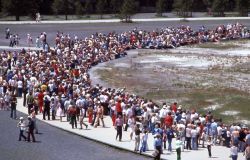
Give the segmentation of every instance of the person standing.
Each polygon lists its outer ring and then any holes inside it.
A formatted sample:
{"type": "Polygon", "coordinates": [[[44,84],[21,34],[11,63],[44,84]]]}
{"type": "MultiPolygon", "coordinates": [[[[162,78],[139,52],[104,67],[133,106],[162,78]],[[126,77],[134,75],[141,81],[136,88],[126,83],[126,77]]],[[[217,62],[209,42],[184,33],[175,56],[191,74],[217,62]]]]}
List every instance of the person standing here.
{"type": "Polygon", "coordinates": [[[160,160],[161,152],[162,154],[162,139],[160,134],[156,134],[156,136],[154,140],[154,144],[155,154],[155,158],[153,159],[157,160],[160,160]]]}
{"type": "Polygon", "coordinates": [[[143,132],[141,145],[140,152],[141,153],[142,152],[146,152],[148,149],[148,143],[147,142],[148,138],[148,134],[147,130],[144,130],[143,132]]]}
{"type": "Polygon", "coordinates": [[[141,131],[139,127],[141,126],[138,124],[137,123],[134,130],[135,134],[135,146],[134,150],[135,152],[139,151],[140,139],[140,135],[141,131]]]}
{"type": "Polygon", "coordinates": [[[22,136],[26,142],[27,137],[26,139],[26,135],[25,137],[23,133],[24,132],[26,128],[25,127],[24,118],[22,117],[20,117],[20,121],[18,122],[17,127],[19,127],[20,128],[19,139],[17,140],[21,141],[22,136]]]}
{"type": "Polygon", "coordinates": [[[10,99],[11,107],[11,113],[10,117],[14,119],[16,119],[16,110],[17,100],[15,94],[12,94],[11,101],[10,99]]]}
{"type": "Polygon", "coordinates": [[[27,141],[30,142],[30,135],[32,138],[32,142],[36,142],[34,134],[34,130],[35,126],[34,127],[34,122],[30,116],[28,116],[28,137],[27,141]]]}
{"type": "Polygon", "coordinates": [[[7,40],[10,36],[10,29],[8,28],[5,29],[5,34],[7,36],[5,36],[7,40]]]}
{"type": "Polygon", "coordinates": [[[22,97],[23,89],[23,82],[20,78],[17,82],[18,91],[17,94],[18,92],[18,97],[22,97]]]}
{"type": "Polygon", "coordinates": [[[29,91],[29,95],[27,97],[28,113],[29,114],[31,114],[31,109],[33,108],[34,102],[34,98],[31,91],[30,93],[29,91]]]}
{"type": "Polygon", "coordinates": [[[192,149],[191,146],[191,129],[192,125],[190,124],[188,124],[185,131],[186,135],[186,148],[187,150],[191,150],[192,149]]]}
{"type": "Polygon", "coordinates": [[[181,149],[183,145],[180,137],[178,136],[176,139],[175,146],[176,146],[177,160],[181,160],[181,149]]]}
{"type": "Polygon", "coordinates": [[[233,143],[232,147],[230,149],[231,155],[230,155],[232,159],[233,160],[237,160],[238,156],[238,148],[236,143],[233,143]]]}
{"type": "Polygon", "coordinates": [[[48,120],[50,120],[50,101],[48,97],[48,95],[44,97],[44,105],[43,116],[43,120],[47,120],[45,119],[46,115],[48,116],[48,120]]]}
{"type": "Polygon", "coordinates": [[[171,127],[167,129],[166,132],[166,138],[168,142],[168,151],[171,152],[172,152],[172,140],[174,137],[174,132],[172,128],[173,127],[171,127]]]}
{"type": "Polygon", "coordinates": [[[42,113],[43,109],[43,104],[44,94],[42,90],[40,90],[40,92],[38,94],[38,100],[39,112],[42,113]]]}
{"type": "Polygon", "coordinates": [[[119,141],[123,140],[122,139],[122,132],[123,122],[122,115],[119,115],[115,122],[115,126],[117,131],[116,137],[116,141],[119,135],[119,141]]]}
{"type": "Polygon", "coordinates": [[[250,145],[247,145],[247,146],[244,152],[244,157],[245,155],[246,160],[250,160],[250,145]]]}

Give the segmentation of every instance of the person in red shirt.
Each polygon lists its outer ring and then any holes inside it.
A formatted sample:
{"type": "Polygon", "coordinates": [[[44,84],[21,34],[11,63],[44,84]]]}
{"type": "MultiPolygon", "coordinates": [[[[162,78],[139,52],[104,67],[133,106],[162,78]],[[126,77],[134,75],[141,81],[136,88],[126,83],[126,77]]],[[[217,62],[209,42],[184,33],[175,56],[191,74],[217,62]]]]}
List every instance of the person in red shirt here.
{"type": "Polygon", "coordinates": [[[122,116],[122,109],[121,104],[121,100],[120,99],[118,100],[117,101],[115,109],[117,114],[117,118],[119,114],[120,115],[122,116]]]}
{"type": "Polygon", "coordinates": [[[173,110],[176,114],[177,110],[177,102],[174,102],[172,106],[171,105],[172,112],[173,110]]]}
{"type": "Polygon", "coordinates": [[[40,90],[39,94],[38,95],[38,100],[39,112],[42,113],[43,111],[43,101],[44,95],[42,91],[40,90]]]}
{"type": "Polygon", "coordinates": [[[170,128],[173,124],[173,118],[170,111],[169,113],[168,111],[168,114],[165,119],[165,124],[166,128],[170,128]]]}

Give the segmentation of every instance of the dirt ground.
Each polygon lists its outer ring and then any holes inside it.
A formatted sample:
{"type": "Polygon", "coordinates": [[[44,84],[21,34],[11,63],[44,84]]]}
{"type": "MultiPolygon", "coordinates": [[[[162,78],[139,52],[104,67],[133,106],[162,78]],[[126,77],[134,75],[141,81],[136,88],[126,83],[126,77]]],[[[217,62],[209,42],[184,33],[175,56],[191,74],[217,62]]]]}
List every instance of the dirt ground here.
{"type": "Polygon", "coordinates": [[[125,58],[120,59],[101,64],[91,70],[90,73],[94,84],[98,83],[106,87],[120,88],[125,87],[128,92],[136,94],[152,100],[160,104],[163,102],[171,103],[176,101],[186,108],[195,108],[204,114],[207,110],[212,110],[215,115],[220,118],[229,123],[243,123],[250,125],[249,111],[250,103],[250,41],[235,41],[233,42],[214,43],[183,47],[167,50],[134,50],[128,51],[129,56],[125,58]]]}

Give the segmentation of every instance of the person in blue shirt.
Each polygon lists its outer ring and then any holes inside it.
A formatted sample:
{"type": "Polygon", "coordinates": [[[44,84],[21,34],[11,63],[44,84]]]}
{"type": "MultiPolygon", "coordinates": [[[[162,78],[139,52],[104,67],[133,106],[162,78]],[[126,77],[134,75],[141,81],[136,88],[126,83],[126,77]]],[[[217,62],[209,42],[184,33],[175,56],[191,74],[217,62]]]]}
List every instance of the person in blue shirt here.
{"type": "Polygon", "coordinates": [[[152,133],[152,135],[155,135],[160,134],[162,138],[163,136],[163,131],[160,127],[159,129],[159,124],[156,124],[154,129],[152,133]]]}
{"type": "Polygon", "coordinates": [[[154,141],[154,147],[155,151],[156,155],[155,153],[155,158],[153,159],[157,160],[160,160],[160,158],[162,151],[162,139],[160,134],[156,134],[154,141]]]}

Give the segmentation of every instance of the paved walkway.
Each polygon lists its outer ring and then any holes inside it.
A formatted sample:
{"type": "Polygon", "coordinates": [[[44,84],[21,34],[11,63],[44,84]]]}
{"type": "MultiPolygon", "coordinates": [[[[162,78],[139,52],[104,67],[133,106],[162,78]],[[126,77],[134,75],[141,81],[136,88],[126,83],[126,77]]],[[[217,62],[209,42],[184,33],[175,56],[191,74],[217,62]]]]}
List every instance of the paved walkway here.
{"type": "MultiPolygon", "coordinates": [[[[133,152],[134,146],[134,140],[131,141],[129,137],[129,133],[127,132],[123,132],[123,135],[122,142],[115,140],[116,132],[116,131],[112,125],[112,122],[110,117],[108,116],[104,118],[104,120],[106,127],[104,128],[101,127],[93,128],[90,124],[87,130],[83,127],[84,129],[80,130],[80,129],[72,129],[70,124],[67,122],[65,117],[63,118],[63,122],[60,122],[59,118],[57,116],[57,120],[49,120],[51,121],[46,120],[42,120],[42,114],[38,114],[37,119],[38,119],[53,126],[72,133],[92,140],[100,142],[108,145],[114,147],[133,152]]],[[[189,151],[185,150],[182,154],[182,160],[209,160],[207,150],[204,148],[202,148],[197,151],[189,151]]],[[[213,146],[212,149],[212,154],[213,158],[215,158],[219,160],[226,160],[230,159],[229,156],[230,154],[229,149],[221,146],[213,146]]],[[[171,153],[165,150],[163,152],[162,159],[168,160],[172,160],[176,159],[176,153],[175,151],[171,152],[171,153]]],[[[149,136],[148,143],[149,147],[149,150],[151,151],[147,151],[144,155],[148,156],[152,156],[153,148],[153,137],[150,133],[149,136]]],[[[23,99],[19,98],[18,100],[17,109],[19,111],[27,114],[27,108],[22,106],[23,99]]],[[[244,159],[242,153],[240,153],[239,156],[238,160],[242,160],[244,159]]],[[[46,133],[46,130],[41,132],[46,133]]],[[[78,128],[80,126],[78,122],[78,128]]],[[[85,121],[87,120],[86,118],[85,121]]],[[[174,144],[173,147],[174,149],[174,144]]]]}
{"type": "MultiPolygon", "coordinates": [[[[116,23],[121,22],[120,19],[99,19],[97,20],[61,20],[49,21],[47,20],[39,22],[33,21],[0,21],[0,24],[62,24],[82,23],[116,23]]],[[[135,22],[148,22],[167,21],[184,21],[182,20],[189,21],[201,21],[220,20],[250,20],[250,17],[201,17],[199,18],[133,18],[132,21],[135,22]]]]}

